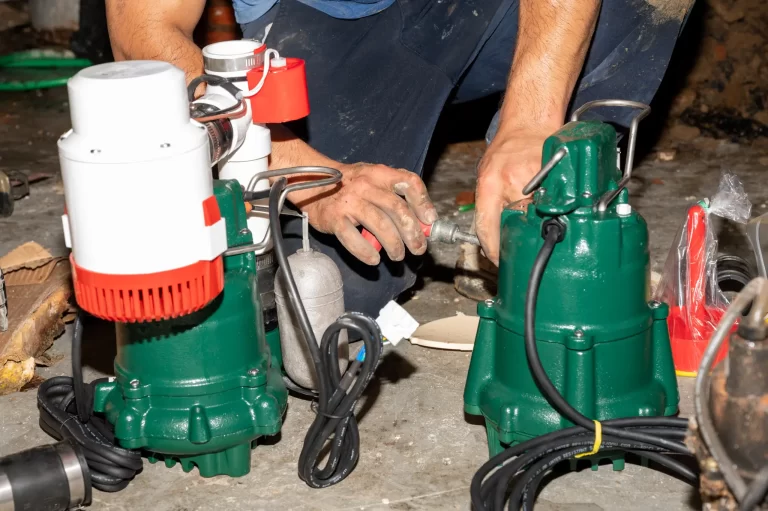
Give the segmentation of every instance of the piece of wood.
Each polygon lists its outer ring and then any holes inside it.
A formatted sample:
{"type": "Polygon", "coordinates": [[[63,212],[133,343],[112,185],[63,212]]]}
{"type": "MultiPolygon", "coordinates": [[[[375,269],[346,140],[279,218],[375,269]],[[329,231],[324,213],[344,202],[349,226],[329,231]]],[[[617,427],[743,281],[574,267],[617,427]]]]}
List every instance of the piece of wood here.
{"type": "Polygon", "coordinates": [[[479,316],[467,316],[460,313],[455,316],[440,319],[421,325],[410,338],[410,343],[425,347],[458,351],[472,351],[479,322],[479,316]]]}
{"type": "Polygon", "coordinates": [[[51,254],[42,246],[35,242],[28,242],[19,246],[4,256],[0,257],[0,267],[7,271],[11,268],[24,265],[32,261],[46,260],[51,258],[51,254]]]}
{"type": "Polygon", "coordinates": [[[35,369],[35,360],[43,355],[64,330],[64,316],[70,308],[70,298],[72,294],[70,265],[65,258],[54,258],[35,243],[23,245],[0,259],[0,264],[6,276],[6,291],[8,306],[9,326],[7,331],[0,333],[0,395],[11,393],[19,390],[33,378],[35,369]]]}

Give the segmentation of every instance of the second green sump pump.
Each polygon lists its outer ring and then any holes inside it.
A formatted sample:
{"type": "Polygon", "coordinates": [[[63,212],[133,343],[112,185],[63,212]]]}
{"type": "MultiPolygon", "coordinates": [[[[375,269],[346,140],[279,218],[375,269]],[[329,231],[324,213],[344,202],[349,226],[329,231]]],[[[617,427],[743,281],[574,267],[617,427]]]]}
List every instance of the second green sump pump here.
{"type": "MultiPolygon", "coordinates": [[[[618,101],[587,103],[567,125],[546,140],[543,151],[544,168],[528,187],[536,190],[531,202],[507,208],[502,215],[498,295],[478,306],[480,321],[464,394],[465,412],[484,417],[491,457],[509,446],[573,425],[553,408],[540,391],[530,371],[524,344],[524,310],[531,269],[544,241],[542,232],[546,223],[556,218],[564,227],[564,236],[554,249],[537,293],[535,334],[539,355],[548,375],[561,395],[583,415],[598,421],[622,417],[672,415],[677,412],[679,399],[666,321],[668,305],[649,300],[649,269],[648,230],[645,220],[630,207],[626,187],[631,171],[637,122],[649,111],[644,105],[618,101]],[[619,169],[616,130],[606,122],[578,120],[578,114],[593,106],[627,106],[644,109],[632,122],[625,175],[619,169]]],[[[600,452],[599,458],[613,458],[615,469],[623,468],[623,458],[600,452]]]]}

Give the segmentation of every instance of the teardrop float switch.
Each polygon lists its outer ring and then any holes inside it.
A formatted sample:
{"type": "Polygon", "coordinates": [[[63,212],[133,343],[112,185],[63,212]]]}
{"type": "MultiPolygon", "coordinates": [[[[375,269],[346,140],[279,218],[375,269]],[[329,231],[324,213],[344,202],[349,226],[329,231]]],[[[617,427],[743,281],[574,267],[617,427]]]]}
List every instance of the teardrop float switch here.
{"type": "MultiPolygon", "coordinates": [[[[308,248],[300,250],[288,257],[288,261],[318,344],[327,328],[345,313],[342,276],[338,268],[331,258],[320,252],[308,248]]],[[[280,332],[280,338],[284,369],[291,380],[306,389],[317,390],[317,377],[309,349],[304,340],[296,310],[292,305],[281,267],[275,277],[275,295],[280,332]]],[[[347,331],[342,331],[339,336],[338,362],[342,373],[346,370],[349,356],[347,331]]]]}
{"type": "MultiPolygon", "coordinates": [[[[649,265],[648,232],[644,219],[629,207],[626,186],[631,172],[637,117],[633,125],[624,177],[617,165],[616,131],[607,123],[572,120],[544,142],[542,170],[529,188],[538,188],[526,210],[507,209],[502,213],[498,296],[478,305],[480,321],[464,394],[466,413],[484,416],[491,457],[511,445],[573,425],[550,406],[533,379],[526,355],[524,336],[526,292],[533,264],[544,243],[542,228],[555,217],[564,225],[564,237],[555,246],[540,285],[536,310],[535,334],[540,360],[557,389],[573,407],[591,419],[602,420],[621,417],[671,415],[677,413],[679,399],[666,321],[668,305],[649,301],[649,265]]],[[[623,468],[623,457],[600,452],[597,457],[612,458],[616,469],[623,468]]]]}

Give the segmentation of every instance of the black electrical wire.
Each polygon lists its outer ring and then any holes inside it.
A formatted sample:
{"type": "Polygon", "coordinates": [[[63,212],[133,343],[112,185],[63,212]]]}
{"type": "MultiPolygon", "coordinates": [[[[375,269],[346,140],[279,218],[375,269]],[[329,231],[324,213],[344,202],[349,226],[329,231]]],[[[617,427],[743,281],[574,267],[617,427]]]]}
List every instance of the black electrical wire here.
{"type": "MultiPolygon", "coordinates": [[[[564,238],[565,226],[558,218],[544,222],[542,233],[545,241],[534,261],[526,294],[524,332],[526,354],[533,377],[542,393],[557,412],[572,422],[575,426],[544,435],[512,447],[493,457],[480,468],[473,478],[470,489],[472,505],[475,510],[502,510],[507,503],[509,510],[533,510],[537,491],[547,473],[560,463],[574,458],[578,455],[592,451],[595,440],[595,423],[580,413],[566,401],[549,379],[539,357],[535,336],[535,310],[542,276],[557,243],[564,238]]],[[[687,420],[675,417],[637,417],[602,421],[602,439],[599,450],[622,451],[642,456],[663,466],[694,486],[698,481],[698,474],[670,453],[693,458],[683,442],[688,428],[687,420]]]]}
{"type": "Polygon", "coordinates": [[[244,190],[243,193],[243,200],[247,202],[257,201],[258,200],[262,200],[268,198],[270,193],[270,189],[263,190],[252,191],[244,190]]]}
{"type": "Polygon", "coordinates": [[[753,481],[747,489],[747,491],[740,504],[739,511],[752,511],[756,509],[765,501],[768,494],[768,466],[764,466],[758,473],[753,481]]]}
{"type": "Polygon", "coordinates": [[[140,452],[117,447],[112,427],[104,418],[93,414],[93,399],[95,386],[105,380],[99,379],[87,384],[83,382],[81,357],[82,345],[82,317],[79,313],[75,321],[72,345],[72,359],[73,377],[59,376],[48,379],[38,389],[38,407],[40,411],[40,426],[48,434],[58,440],[68,439],[76,443],[81,447],[87,462],[93,487],[106,492],[115,492],[124,489],[142,468],[143,464],[140,452]]]}
{"type": "Polygon", "coordinates": [[[297,384],[287,376],[283,376],[283,381],[286,387],[289,391],[294,393],[299,396],[311,399],[316,399],[318,395],[316,391],[309,389],[304,388],[297,384]]]}
{"type": "MultiPolygon", "coordinates": [[[[239,99],[239,95],[243,92],[228,79],[215,75],[203,74],[192,79],[187,87],[188,100],[191,104],[195,99],[195,92],[198,86],[205,83],[215,86],[220,86],[236,99],[239,99]]],[[[215,113],[224,113],[224,110],[220,111],[215,113]]],[[[233,109],[240,105],[235,105],[232,109],[233,109]]]]}
{"type": "Polygon", "coordinates": [[[274,250],[285,281],[288,296],[297,318],[312,359],[318,384],[316,417],[307,432],[299,459],[299,477],[312,488],[324,488],[336,484],[346,478],[354,469],[359,459],[359,431],[354,413],[355,405],[373,376],[382,352],[382,337],[378,326],[372,318],[358,313],[345,313],[325,330],[319,345],[313,331],[289,265],[280,224],[280,198],[287,185],[287,181],[283,176],[272,185],[269,197],[269,220],[275,246],[274,250]],[[346,329],[349,335],[362,338],[365,358],[358,357],[350,363],[342,376],[340,370],[338,352],[339,334],[346,329]],[[330,452],[324,467],[320,466],[323,449],[330,441],[330,452]]]}

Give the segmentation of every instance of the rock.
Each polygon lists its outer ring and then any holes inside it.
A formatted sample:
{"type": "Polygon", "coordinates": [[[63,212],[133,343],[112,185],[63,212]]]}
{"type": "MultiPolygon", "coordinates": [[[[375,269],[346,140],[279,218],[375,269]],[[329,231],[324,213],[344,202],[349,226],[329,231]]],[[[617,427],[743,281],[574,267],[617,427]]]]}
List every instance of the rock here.
{"type": "Polygon", "coordinates": [[[721,19],[727,23],[732,23],[740,20],[745,17],[745,12],[740,2],[735,3],[724,0],[709,0],[709,3],[713,10],[721,19]]]}
{"type": "Polygon", "coordinates": [[[701,132],[697,127],[691,126],[683,124],[677,124],[670,130],[670,134],[671,138],[682,141],[691,141],[695,139],[700,136],[701,132]]]}
{"type": "Polygon", "coordinates": [[[715,61],[720,62],[725,61],[727,57],[727,51],[725,45],[721,44],[717,44],[714,48],[714,57],[715,61]]]}
{"type": "Polygon", "coordinates": [[[657,155],[658,160],[668,162],[668,161],[672,161],[675,159],[676,155],[676,150],[664,150],[658,152],[657,155]]]}
{"type": "Polygon", "coordinates": [[[764,166],[768,166],[768,156],[765,156],[758,159],[759,163],[764,166]]]}
{"type": "Polygon", "coordinates": [[[675,97],[671,106],[671,113],[674,115],[678,115],[688,108],[691,107],[696,100],[697,94],[694,89],[684,89],[675,97]]]}
{"type": "Polygon", "coordinates": [[[702,151],[711,151],[716,149],[719,145],[719,140],[708,136],[703,136],[696,139],[693,143],[695,149],[702,151]]]}
{"type": "Polygon", "coordinates": [[[768,125],[768,111],[760,111],[753,116],[753,119],[763,124],[768,125]]]}

